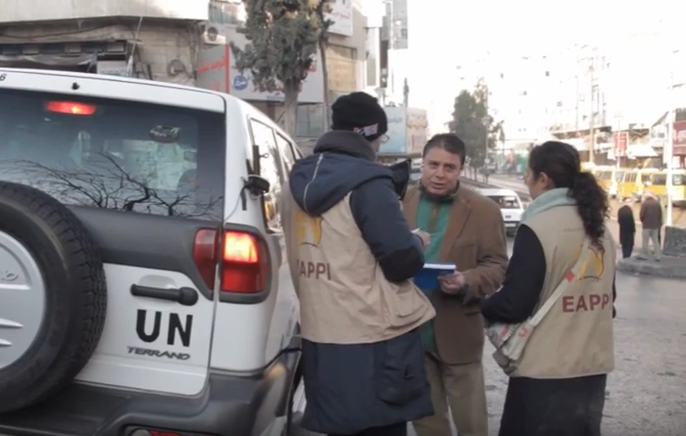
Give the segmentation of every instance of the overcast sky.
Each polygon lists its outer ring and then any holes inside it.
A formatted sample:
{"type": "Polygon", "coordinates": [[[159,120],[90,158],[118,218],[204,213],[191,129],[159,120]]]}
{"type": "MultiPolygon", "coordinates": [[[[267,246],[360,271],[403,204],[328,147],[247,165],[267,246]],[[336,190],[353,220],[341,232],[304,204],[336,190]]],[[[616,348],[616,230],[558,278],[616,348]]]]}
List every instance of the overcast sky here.
{"type": "Polygon", "coordinates": [[[408,0],[410,47],[407,58],[411,89],[411,104],[425,107],[436,106],[449,108],[453,98],[445,88],[456,88],[459,74],[455,70],[455,66],[471,63],[489,53],[499,58],[504,54],[517,57],[541,55],[579,44],[610,45],[616,46],[632,31],[672,25],[676,33],[679,18],[686,12],[686,3],[663,0],[641,0],[631,3],[614,0],[576,0],[567,2],[544,0],[482,0],[469,2],[441,0],[408,0]]]}

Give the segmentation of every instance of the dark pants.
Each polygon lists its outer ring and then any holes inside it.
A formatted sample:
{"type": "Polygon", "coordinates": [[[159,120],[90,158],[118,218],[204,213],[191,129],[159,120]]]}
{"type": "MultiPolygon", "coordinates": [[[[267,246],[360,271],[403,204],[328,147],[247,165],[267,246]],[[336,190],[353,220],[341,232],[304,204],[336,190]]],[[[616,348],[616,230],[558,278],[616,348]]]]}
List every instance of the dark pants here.
{"type": "Polygon", "coordinates": [[[634,245],[632,244],[625,244],[621,246],[622,250],[623,258],[628,258],[632,256],[634,245]]]}
{"type": "Polygon", "coordinates": [[[367,429],[361,432],[356,433],[352,435],[328,435],[331,436],[407,436],[407,423],[401,423],[390,426],[378,427],[367,429]]]}
{"type": "Polygon", "coordinates": [[[500,427],[499,436],[601,436],[601,424],[605,398],[606,375],[565,379],[535,379],[519,377],[510,378],[500,427]]]}

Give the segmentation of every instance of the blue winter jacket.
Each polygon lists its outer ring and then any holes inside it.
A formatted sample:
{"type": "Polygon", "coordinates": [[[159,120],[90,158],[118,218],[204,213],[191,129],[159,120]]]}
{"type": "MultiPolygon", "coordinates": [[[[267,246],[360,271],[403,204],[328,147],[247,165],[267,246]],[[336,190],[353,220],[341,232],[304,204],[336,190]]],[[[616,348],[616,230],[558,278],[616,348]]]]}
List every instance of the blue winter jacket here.
{"type": "MultiPolygon", "coordinates": [[[[303,371],[307,401],[307,406],[303,420],[303,428],[317,433],[346,435],[356,433],[365,429],[411,421],[433,414],[429,387],[423,363],[423,351],[419,332],[416,330],[393,339],[377,343],[344,345],[319,343],[303,340],[303,371]]],[[[295,163],[290,175],[290,191],[301,209],[312,215],[320,215],[338,203],[350,193],[350,205],[355,222],[388,281],[402,281],[412,277],[423,267],[424,259],[420,241],[409,229],[400,208],[391,170],[375,162],[375,156],[369,142],[355,133],[334,131],[322,136],[315,147],[314,154],[295,163]]]]}

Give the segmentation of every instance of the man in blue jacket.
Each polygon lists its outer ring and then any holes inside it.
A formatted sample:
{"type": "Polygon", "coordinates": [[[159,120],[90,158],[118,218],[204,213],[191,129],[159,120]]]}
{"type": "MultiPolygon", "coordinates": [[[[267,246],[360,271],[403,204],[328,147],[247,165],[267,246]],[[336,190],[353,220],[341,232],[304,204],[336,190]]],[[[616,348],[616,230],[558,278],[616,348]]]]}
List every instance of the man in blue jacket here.
{"type": "Polygon", "coordinates": [[[434,317],[434,310],[427,298],[414,285],[411,279],[424,265],[423,247],[429,243],[427,234],[410,230],[401,211],[398,192],[403,190],[390,169],[375,162],[376,152],[387,132],[387,119],[383,109],[374,98],[364,93],[354,93],[338,99],[332,107],[332,130],[321,137],[315,146],[314,154],[295,163],[290,175],[290,184],[282,198],[282,212],[290,268],[300,302],[304,382],[308,401],[302,427],[315,432],[334,435],[406,436],[408,421],[433,414],[429,387],[423,363],[423,352],[418,327],[434,317]]]}

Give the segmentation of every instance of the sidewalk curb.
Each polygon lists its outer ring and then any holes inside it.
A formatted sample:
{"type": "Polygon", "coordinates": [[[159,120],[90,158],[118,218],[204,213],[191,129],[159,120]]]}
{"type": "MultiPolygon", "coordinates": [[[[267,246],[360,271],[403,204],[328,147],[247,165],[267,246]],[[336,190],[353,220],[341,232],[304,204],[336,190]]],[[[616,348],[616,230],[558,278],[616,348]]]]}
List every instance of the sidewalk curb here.
{"type": "Polygon", "coordinates": [[[650,260],[639,260],[633,257],[632,258],[619,260],[617,267],[618,271],[626,272],[635,274],[669,278],[686,278],[686,258],[681,262],[674,263],[669,261],[672,259],[663,259],[662,262],[657,262],[650,260]]]}

